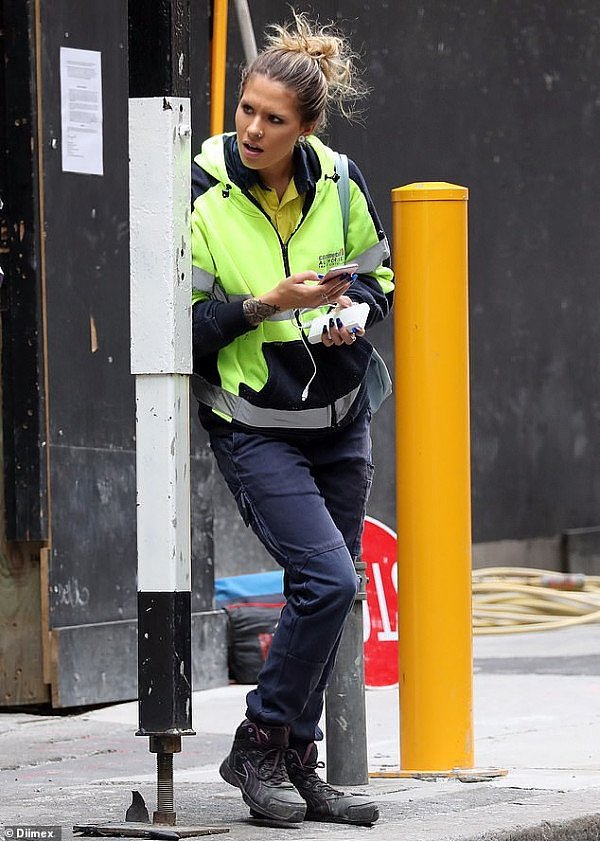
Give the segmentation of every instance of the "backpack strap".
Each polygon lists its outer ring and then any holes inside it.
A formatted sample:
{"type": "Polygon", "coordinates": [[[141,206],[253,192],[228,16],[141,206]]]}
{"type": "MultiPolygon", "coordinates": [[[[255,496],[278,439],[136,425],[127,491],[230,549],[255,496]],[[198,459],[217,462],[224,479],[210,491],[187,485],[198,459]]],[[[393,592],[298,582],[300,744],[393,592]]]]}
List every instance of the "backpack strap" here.
{"type": "Polygon", "coordinates": [[[341,153],[335,152],[335,169],[339,177],[336,182],[337,186],[343,222],[344,240],[346,240],[349,221],[350,197],[348,159],[346,155],[341,153]]]}
{"type": "MultiPolygon", "coordinates": [[[[372,412],[375,413],[383,402],[392,392],[392,382],[385,363],[374,347],[366,376],[368,394],[372,412]]],[[[335,169],[338,175],[337,186],[343,222],[344,242],[346,241],[349,221],[350,196],[348,160],[346,155],[335,152],[335,169]]]]}

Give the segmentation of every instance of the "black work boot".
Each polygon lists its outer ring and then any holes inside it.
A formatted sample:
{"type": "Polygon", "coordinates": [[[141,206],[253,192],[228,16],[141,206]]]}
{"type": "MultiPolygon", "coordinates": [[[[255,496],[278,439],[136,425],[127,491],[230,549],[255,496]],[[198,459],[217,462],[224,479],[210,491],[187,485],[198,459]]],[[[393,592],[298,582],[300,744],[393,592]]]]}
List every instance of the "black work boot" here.
{"type": "Polygon", "coordinates": [[[276,821],[299,822],[303,820],[306,809],[306,804],[289,780],[284,759],[284,752],[288,745],[289,727],[259,725],[244,719],[237,729],[231,751],[220,767],[220,776],[229,783],[241,789],[243,799],[250,808],[253,816],[269,818],[276,821]]]}
{"type": "Polygon", "coordinates": [[[349,794],[336,790],[318,776],[315,769],[324,767],[324,763],[317,761],[317,744],[309,743],[306,749],[290,747],[285,754],[285,762],[290,779],[307,804],[305,820],[322,821],[360,825],[371,825],[379,819],[378,805],[367,796],[349,794]]]}

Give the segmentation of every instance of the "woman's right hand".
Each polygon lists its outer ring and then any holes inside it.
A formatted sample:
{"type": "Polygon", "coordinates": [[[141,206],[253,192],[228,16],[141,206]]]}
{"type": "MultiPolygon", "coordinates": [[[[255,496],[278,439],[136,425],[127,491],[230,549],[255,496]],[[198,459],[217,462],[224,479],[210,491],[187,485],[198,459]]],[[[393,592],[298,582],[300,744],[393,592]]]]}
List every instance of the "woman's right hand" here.
{"type": "Polygon", "coordinates": [[[305,271],[288,276],[268,292],[259,296],[261,301],[277,308],[281,311],[292,309],[311,309],[328,304],[336,304],[340,296],[346,292],[350,285],[350,278],[343,279],[338,276],[325,283],[315,284],[307,284],[306,281],[313,281],[318,282],[319,276],[313,271],[305,271]]]}

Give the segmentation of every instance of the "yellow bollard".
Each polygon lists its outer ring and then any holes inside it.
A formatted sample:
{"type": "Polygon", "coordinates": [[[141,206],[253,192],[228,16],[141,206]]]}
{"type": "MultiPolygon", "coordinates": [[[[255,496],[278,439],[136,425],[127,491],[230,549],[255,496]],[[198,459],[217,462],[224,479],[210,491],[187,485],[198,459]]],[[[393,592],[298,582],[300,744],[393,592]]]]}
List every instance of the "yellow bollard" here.
{"type": "Polygon", "coordinates": [[[226,74],[227,32],[228,16],[228,0],[212,0],[212,26],[210,76],[210,136],[224,132],[224,121],[226,74]]]}
{"type": "Polygon", "coordinates": [[[468,357],[467,188],[442,182],[415,183],[392,190],[395,263],[397,286],[395,306],[395,368],[398,566],[398,607],[401,770],[444,772],[473,766],[470,478],[468,357]]]}

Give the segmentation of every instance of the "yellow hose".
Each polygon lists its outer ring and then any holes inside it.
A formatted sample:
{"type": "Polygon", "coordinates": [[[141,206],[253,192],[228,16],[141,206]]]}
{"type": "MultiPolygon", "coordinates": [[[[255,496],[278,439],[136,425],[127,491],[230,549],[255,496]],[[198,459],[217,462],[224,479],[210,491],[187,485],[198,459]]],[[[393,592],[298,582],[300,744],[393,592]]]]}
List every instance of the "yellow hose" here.
{"type": "Polygon", "coordinates": [[[478,634],[490,634],[524,632],[562,628],[587,623],[600,622],[600,576],[569,575],[547,570],[510,567],[499,567],[473,570],[473,633],[478,634]]]}

